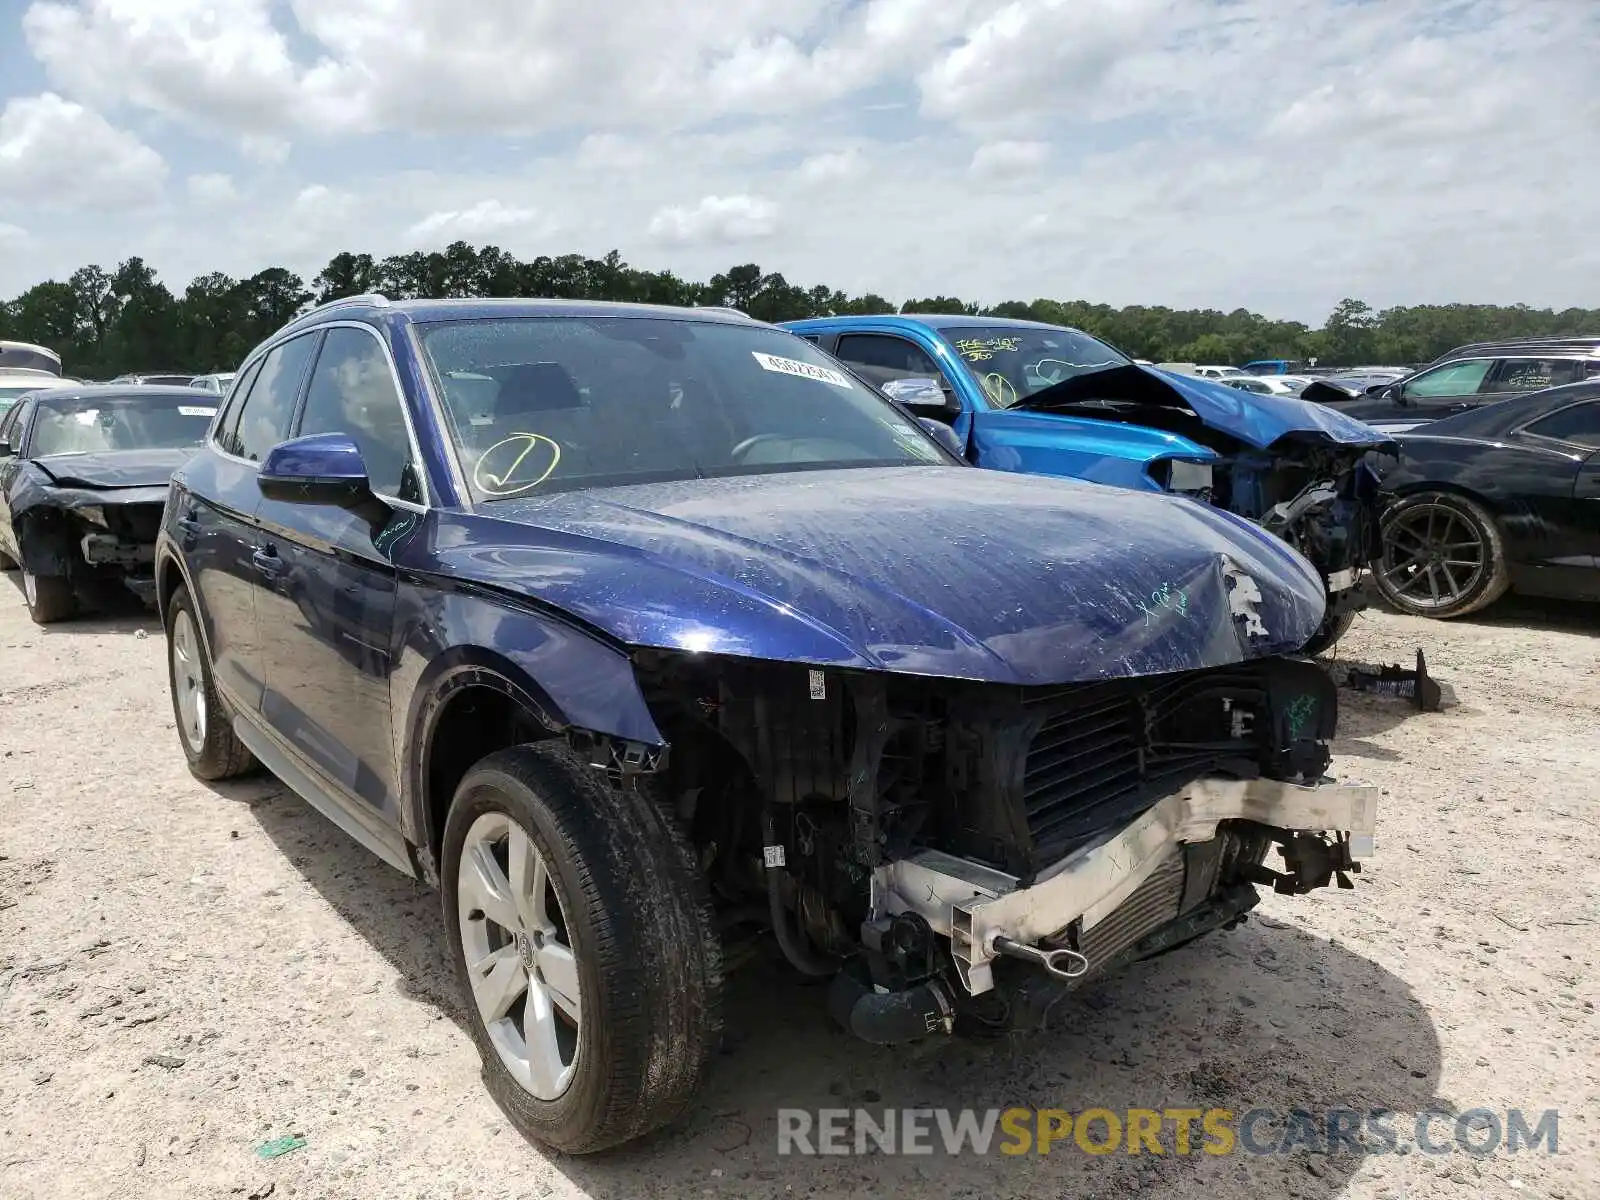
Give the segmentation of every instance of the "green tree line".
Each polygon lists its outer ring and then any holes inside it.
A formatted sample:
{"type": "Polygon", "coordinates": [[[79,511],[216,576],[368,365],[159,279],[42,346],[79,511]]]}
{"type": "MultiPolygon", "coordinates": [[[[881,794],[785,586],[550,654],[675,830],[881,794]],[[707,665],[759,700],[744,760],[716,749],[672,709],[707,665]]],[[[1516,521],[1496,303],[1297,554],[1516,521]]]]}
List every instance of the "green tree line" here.
{"type": "Polygon", "coordinates": [[[1342,300],[1319,329],[1250,312],[1135,305],[1121,308],[1078,300],[1013,300],[987,306],[950,295],[895,302],[873,293],[853,296],[821,284],[805,288],[754,264],[737,265],[702,282],[630,267],[616,250],[597,260],[577,254],[519,260],[501,248],[456,242],[440,252],[415,251],[379,259],[367,253],[339,252],[309,283],[283,267],[272,267],[240,280],[221,273],[202,274],[176,295],[141,258],[131,257],[109,272],[91,263],[65,280],[40,283],[0,306],[0,337],[43,344],[61,352],[67,373],[94,379],[132,371],[232,369],[259,342],[308,305],[373,290],[395,297],[550,297],[736,307],[768,322],[827,315],[899,312],[959,312],[1031,319],[1076,327],[1100,336],[1133,356],[1155,360],[1235,363],[1262,358],[1313,359],[1326,366],[1422,363],[1468,341],[1524,335],[1600,333],[1600,310],[1469,304],[1399,306],[1378,311],[1355,299],[1342,300]]]}

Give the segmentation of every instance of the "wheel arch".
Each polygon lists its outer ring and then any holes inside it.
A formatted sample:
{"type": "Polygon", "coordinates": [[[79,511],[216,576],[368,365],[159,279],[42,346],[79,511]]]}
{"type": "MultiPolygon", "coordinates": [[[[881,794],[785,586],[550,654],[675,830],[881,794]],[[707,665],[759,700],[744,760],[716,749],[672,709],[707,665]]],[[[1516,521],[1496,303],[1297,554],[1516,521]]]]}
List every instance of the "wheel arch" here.
{"type": "Polygon", "coordinates": [[[1498,531],[1503,538],[1506,532],[1502,523],[1506,514],[1502,505],[1482,492],[1453,481],[1419,480],[1406,482],[1395,487],[1387,493],[1380,515],[1380,526],[1383,519],[1398,501],[1422,494],[1433,493],[1457,496],[1472,502],[1487,512],[1494,521],[1498,531]]]}
{"type": "MultiPolygon", "coordinates": [[[[404,749],[402,784],[410,833],[425,879],[436,885],[439,878],[439,854],[447,811],[459,781],[476,762],[499,749],[585,732],[622,738],[642,732],[641,717],[655,746],[663,743],[635,685],[633,697],[615,696],[616,721],[602,722],[559,701],[555,684],[547,690],[527,664],[508,653],[475,645],[454,646],[435,657],[414,689],[401,731],[404,749]],[[623,712],[636,703],[639,711],[623,712]]],[[[570,673],[559,672],[570,686],[570,673]]]]}
{"type": "Polygon", "coordinates": [[[194,591],[179,555],[164,543],[158,543],[156,559],[157,611],[164,621],[169,604],[179,585],[183,586],[193,597],[194,591]]]}

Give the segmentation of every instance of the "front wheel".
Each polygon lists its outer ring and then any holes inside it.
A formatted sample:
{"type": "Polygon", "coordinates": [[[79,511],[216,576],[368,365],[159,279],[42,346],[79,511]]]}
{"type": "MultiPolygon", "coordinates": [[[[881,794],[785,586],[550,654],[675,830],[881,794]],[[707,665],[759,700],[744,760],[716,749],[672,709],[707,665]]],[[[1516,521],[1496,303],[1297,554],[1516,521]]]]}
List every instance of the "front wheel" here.
{"type": "Polygon", "coordinates": [[[643,1135],[671,1120],[697,1091],[709,1068],[720,1029],[721,958],[707,894],[678,829],[642,794],[615,788],[565,743],[549,742],[495,752],[469,771],[455,794],[445,825],[441,868],[446,928],[489,1089],[508,1118],[527,1136],[573,1154],[599,1151],[643,1135]]]}
{"type": "Polygon", "coordinates": [[[24,568],[22,572],[23,590],[30,616],[36,624],[45,625],[68,619],[77,613],[78,607],[77,597],[68,579],[60,576],[39,576],[24,568]]]}
{"type": "Polygon", "coordinates": [[[1501,538],[1491,515],[1473,500],[1452,493],[1430,492],[1403,497],[1388,508],[1382,519],[1382,558],[1374,575],[1379,589],[1389,604],[1411,615],[1442,618],[1464,615],[1483,608],[1502,596],[1510,586],[1501,538]]]}

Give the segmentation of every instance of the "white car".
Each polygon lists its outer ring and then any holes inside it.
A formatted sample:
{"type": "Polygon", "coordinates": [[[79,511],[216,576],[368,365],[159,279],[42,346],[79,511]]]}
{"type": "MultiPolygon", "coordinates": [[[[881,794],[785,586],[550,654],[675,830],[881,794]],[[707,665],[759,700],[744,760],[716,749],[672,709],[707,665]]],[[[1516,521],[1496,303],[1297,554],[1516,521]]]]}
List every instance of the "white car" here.
{"type": "Polygon", "coordinates": [[[235,377],[235,372],[224,372],[197,376],[190,380],[188,386],[220,395],[226,395],[235,377]]]}
{"type": "Polygon", "coordinates": [[[1276,376],[1241,376],[1217,380],[1227,386],[1256,394],[1298,397],[1306,384],[1298,381],[1291,382],[1288,377],[1276,376]]]}
{"type": "Polygon", "coordinates": [[[47,371],[24,368],[10,368],[0,367],[0,413],[5,412],[20,396],[33,391],[54,388],[81,386],[74,381],[64,379],[47,371]]]}
{"type": "Polygon", "coordinates": [[[1217,365],[1196,365],[1193,373],[1201,377],[1218,380],[1230,380],[1240,378],[1257,378],[1236,367],[1217,365]]]}

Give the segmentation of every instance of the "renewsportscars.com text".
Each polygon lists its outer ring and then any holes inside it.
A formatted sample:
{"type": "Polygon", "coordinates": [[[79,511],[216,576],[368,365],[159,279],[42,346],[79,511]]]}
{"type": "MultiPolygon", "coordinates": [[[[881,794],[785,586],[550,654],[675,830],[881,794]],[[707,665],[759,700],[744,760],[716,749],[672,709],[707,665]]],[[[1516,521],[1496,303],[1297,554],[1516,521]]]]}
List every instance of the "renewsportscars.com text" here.
{"type": "Polygon", "coordinates": [[[993,1153],[1014,1156],[1070,1151],[1094,1155],[1286,1154],[1299,1150],[1369,1154],[1407,1153],[1487,1155],[1531,1151],[1558,1153],[1559,1112],[1551,1109],[1527,1115],[1521,1110],[1424,1111],[1413,1116],[1382,1109],[1261,1109],[1173,1108],[1087,1109],[1075,1113],[1064,1109],[778,1109],[778,1153],[805,1155],[985,1155],[993,1153]]]}

